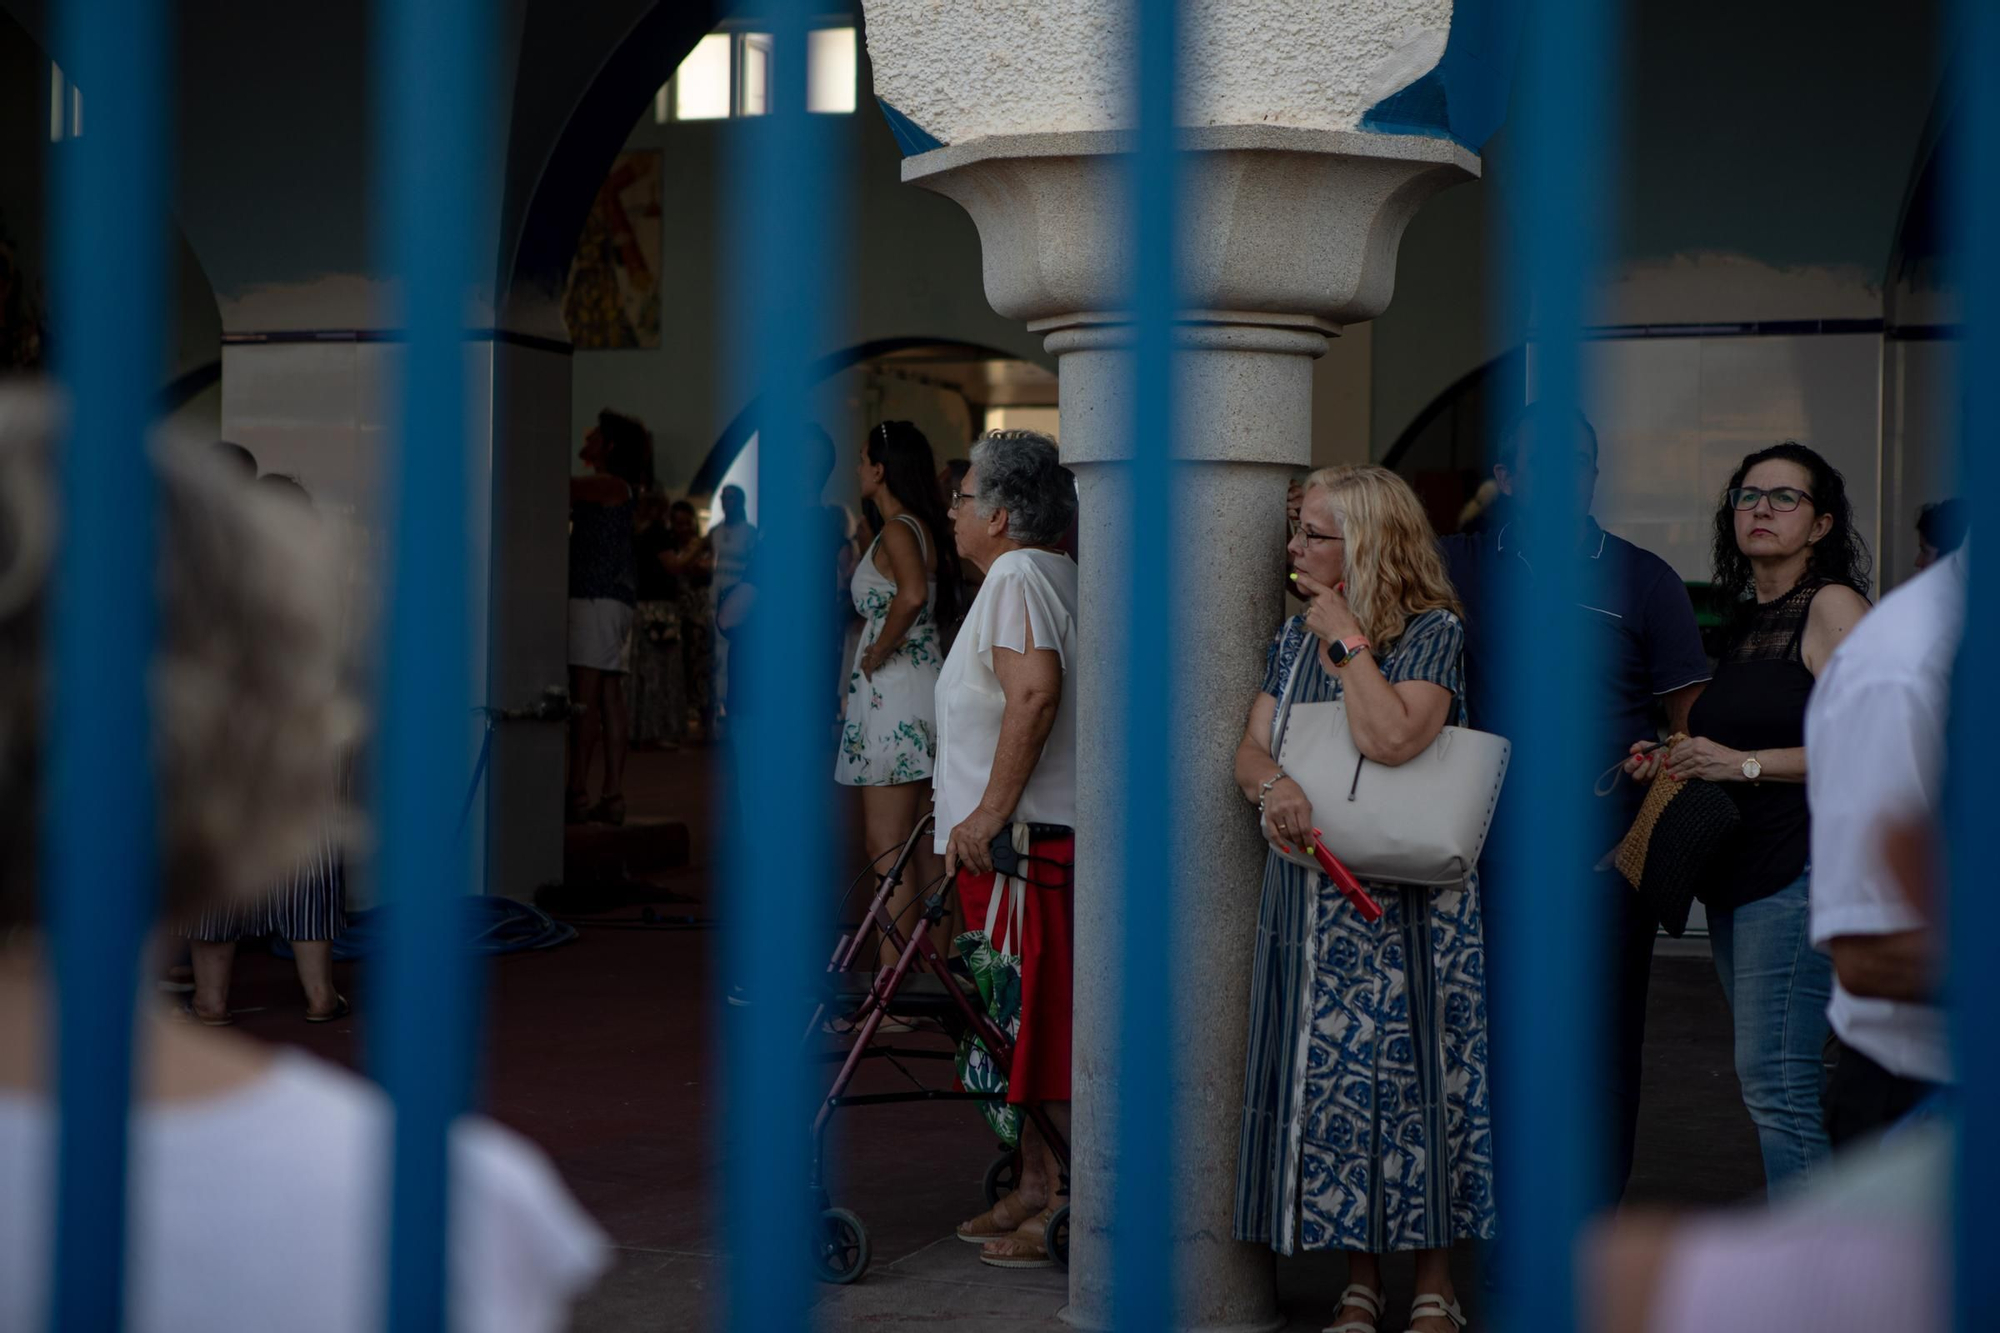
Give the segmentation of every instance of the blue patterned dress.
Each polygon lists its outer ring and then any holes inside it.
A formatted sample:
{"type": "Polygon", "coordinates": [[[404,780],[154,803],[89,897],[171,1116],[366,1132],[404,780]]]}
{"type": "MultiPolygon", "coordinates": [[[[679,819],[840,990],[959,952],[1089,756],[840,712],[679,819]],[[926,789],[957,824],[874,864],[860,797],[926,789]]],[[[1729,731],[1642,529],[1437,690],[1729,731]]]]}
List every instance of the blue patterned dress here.
{"type": "MultiPolygon", "coordinates": [[[[1325,877],[1272,854],[1265,863],[1253,981],[1234,1235],[1290,1254],[1299,1249],[1341,1249],[1376,1253],[1448,1246],[1459,1239],[1491,1237],[1494,1228],[1482,928],[1475,881],[1453,890],[1369,885],[1385,915],[1368,924],[1325,877]]],[[[1430,610],[1414,618],[1378,662],[1389,682],[1430,681],[1451,691],[1463,723],[1462,624],[1450,611],[1430,610]]],[[[1262,691],[1278,699],[1292,670],[1302,670],[1295,702],[1326,702],[1340,698],[1340,678],[1326,670],[1300,616],[1288,621],[1271,646],[1262,691]]]]}

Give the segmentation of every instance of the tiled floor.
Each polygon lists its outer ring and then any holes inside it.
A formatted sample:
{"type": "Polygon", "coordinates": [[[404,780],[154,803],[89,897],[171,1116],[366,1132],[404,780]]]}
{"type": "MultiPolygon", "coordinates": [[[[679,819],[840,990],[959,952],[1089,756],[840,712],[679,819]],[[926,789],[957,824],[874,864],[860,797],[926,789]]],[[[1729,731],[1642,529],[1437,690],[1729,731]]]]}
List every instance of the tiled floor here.
{"type": "MultiPolygon", "coordinates": [[[[588,1333],[663,1332],[716,1328],[721,1275],[713,1202],[710,951],[717,937],[701,925],[648,928],[629,918],[624,928],[586,927],[579,942],[553,952],[505,957],[492,970],[486,1097],[489,1111],[539,1142],[619,1247],[616,1269],[579,1309],[575,1327],[588,1333]]],[[[870,1273],[853,1287],[821,1289],[821,1326],[847,1330],[944,1323],[971,1330],[1055,1329],[1066,1288],[1058,1271],[1004,1272],[981,1266],[973,1249],[950,1238],[953,1224],[979,1208],[980,1181],[995,1144],[962,1108],[912,1105],[845,1113],[832,1141],[836,1200],[867,1220],[875,1254],[870,1273]]],[[[1761,1184],[1755,1138],[1738,1099],[1721,996],[1706,957],[1681,949],[1657,962],[1652,997],[1645,1107],[1633,1197],[1702,1204],[1741,1198],[1761,1184]]],[[[246,957],[235,997],[246,1032],[353,1061],[365,1040],[369,1011],[365,975],[347,979],[358,1010],[350,1023],[309,1028],[298,1019],[295,987],[277,959],[246,957]]],[[[667,877],[669,886],[694,898],[669,911],[702,922],[713,914],[701,755],[639,756],[634,773],[634,813],[685,817],[694,829],[692,865],[667,877]]],[[[1280,1262],[1280,1294],[1298,1329],[1320,1328],[1345,1277],[1340,1259],[1320,1256],[1280,1262]]],[[[1461,1294],[1475,1297],[1477,1254],[1461,1255],[1461,1294]]],[[[1407,1293],[1408,1277],[1391,1267],[1390,1289],[1407,1293]]],[[[1396,1329],[1404,1296],[1382,1326],[1396,1329]]]]}

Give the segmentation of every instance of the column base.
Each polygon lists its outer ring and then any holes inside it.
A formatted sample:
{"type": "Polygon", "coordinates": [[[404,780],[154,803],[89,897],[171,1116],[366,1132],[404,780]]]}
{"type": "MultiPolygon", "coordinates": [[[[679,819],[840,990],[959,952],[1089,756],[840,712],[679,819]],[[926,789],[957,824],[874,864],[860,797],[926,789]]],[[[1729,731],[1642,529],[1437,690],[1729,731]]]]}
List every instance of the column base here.
{"type": "MultiPolygon", "coordinates": [[[[1264,1322],[1190,1325],[1176,1324],[1175,1333],[1277,1333],[1285,1327],[1288,1321],[1281,1313],[1264,1322]]],[[[1067,1326],[1092,1333],[1110,1333],[1115,1325],[1087,1320],[1077,1315],[1071,1305],[1065,1305],[1058,1312],[1058,1318],[1067,1326]]]]}

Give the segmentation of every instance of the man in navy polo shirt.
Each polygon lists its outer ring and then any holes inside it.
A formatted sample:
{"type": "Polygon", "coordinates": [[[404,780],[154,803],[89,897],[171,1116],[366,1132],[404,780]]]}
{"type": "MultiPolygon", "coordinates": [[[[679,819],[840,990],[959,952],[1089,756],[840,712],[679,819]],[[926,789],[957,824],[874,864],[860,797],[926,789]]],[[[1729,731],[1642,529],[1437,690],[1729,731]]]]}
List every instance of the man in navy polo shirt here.
{"type": "MultiPolygon", "coordinates": [[[[1665,560],[1601,529],[1590,515],[1598,473],[1596,433],[1583,416],[1530,405],[1505,430],[1494,475],[1510,512],[1536,512],[1553,504],[1575,539],[1566,551],[1542,552],[1523,549],[1520,522],[1496,521],[1479,533],[1442,539],[1449,574],[1465,608],[1468,705],[1473,726],[1507,735],[1519,731],[1501,689],[1510,640],[1533,631],[1507,620],[1508,580],[1533,578],[1536,562],[1565,559],[1587,562],[1587,597],[1576,612],[1598,654],[1596,688],[1577,705],[1586,711],[1596,751],[1576,781],[1585,785],[1623,758],[1633,739],[1654,735],[1661,725],[1679,731],[1711,670],[1685,586],[1665,560]]],[[[1630,1173],[1638,1107],[1647,993],[1657,923],[1615,871],[1600,876],[1614,902],[1608,1004],[1612,1035],[1603,1093],[1613,1112],[1608,1138],[1613,1150],[1611,1200],[1621,1194],[1630,1173]]],[[[1532,795],[1510,786],[1504,790],[1482,862],[1482,891],[1489,942],[1511,930],[1534,928],[1534,894],[1504,880],[1509,844],[1533,830],[1532,795]]],[[[1593,801],[1592,864],[1624,835],[1642,802],[1643,789],[1621,775],[1609,796],[1593,801]]],[[[1495,955],[1505,967],[1506,950],[1488,943],[1489,986],[1495,955]]],[[[1491,1035],[1495,1045],[1510,1039],[1496,1028],[1491,1035]]]]}

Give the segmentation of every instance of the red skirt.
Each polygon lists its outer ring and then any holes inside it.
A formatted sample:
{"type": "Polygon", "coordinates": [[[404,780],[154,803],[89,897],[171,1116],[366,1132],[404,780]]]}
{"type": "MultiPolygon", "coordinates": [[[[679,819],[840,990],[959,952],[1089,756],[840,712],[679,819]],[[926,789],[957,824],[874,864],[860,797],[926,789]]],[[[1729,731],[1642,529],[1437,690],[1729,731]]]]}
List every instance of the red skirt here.
{"type": "MultiPolygon", "coordinates": [[[[1048,860],[1068,866],[1074,863],[1074,838],[1034,842],[1027,868],[1030,884],[1025,901],[1019,951],[1022,958],[1021,1021],[1010,1069],[1007,1099],[1009,1103],[1069,1101],[1071,1094],[1071,1049],[1074,915],[1072,889],[1064,883],[1074,872],[1043,863],[1048,860]]],[[[978,929],[984,926],[994,892],[995,874],[976,875],[961,869],[956,883],[967,928],[978,929]]],[[[996,943],[1011,947],[1012,915],[1003,910],[995,921],[996,943]]]]}

